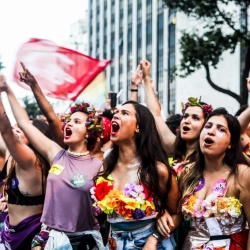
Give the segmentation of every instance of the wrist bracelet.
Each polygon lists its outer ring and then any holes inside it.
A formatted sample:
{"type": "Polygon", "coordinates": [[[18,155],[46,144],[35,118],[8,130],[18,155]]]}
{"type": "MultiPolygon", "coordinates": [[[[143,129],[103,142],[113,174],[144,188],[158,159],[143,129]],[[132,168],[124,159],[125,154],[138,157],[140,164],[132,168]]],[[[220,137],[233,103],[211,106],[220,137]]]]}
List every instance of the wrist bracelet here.
{"type": "Polygon", "coordinates": [[[160,239],[161,235],[156,231],[151,235],[158,240],[160,239]]]}
{"type": "Polygon", "coordinates": [[[130,89],[131,92],[138,92],[138,89],[130,89]]]}

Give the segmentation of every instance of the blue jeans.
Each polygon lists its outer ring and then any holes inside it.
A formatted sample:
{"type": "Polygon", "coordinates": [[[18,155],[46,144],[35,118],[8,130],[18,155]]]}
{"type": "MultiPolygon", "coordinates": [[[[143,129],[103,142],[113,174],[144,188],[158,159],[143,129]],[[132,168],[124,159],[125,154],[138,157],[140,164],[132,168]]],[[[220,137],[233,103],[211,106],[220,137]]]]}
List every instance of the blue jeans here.
{"type": "MultiPolygon", "coordinates": [[[[111,228],[111,234],[110,236],[114,239],[115,239],[117,246],[117,250],[129,250],[142,249],[148,238],[156,229],[155,221],[153,221],[153,222],[139,229],[131,231],[113,231],[111,228]]],[[[176,243],[172,234],[171,233],[171,237],[167,239],[164,239],[158,243],[157,248],[157,250],[174,250],[176,246],[176,243]]],[[[109,249],[107,245],[105,249],[109,249]]]]}

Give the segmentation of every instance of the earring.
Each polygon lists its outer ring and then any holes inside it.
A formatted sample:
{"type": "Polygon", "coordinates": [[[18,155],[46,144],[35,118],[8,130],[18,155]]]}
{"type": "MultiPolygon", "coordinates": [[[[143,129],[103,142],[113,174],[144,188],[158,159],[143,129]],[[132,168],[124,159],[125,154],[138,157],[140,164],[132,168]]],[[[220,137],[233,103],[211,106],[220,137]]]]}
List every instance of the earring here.
{"type": "Polygon", "coordinates": [[[139,133],[139,126],[137,125],[135,132],[138,133],[139,133]]]}

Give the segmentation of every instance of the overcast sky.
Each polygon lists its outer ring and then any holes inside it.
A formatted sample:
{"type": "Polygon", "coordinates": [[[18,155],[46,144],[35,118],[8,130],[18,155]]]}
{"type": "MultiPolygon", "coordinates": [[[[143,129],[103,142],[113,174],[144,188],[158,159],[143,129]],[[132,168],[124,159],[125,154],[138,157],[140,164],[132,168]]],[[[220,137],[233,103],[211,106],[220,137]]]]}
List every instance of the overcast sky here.
{"type": "Polygon", "coordinates": [[[0,52],[1,60],[6,68],[1,71],[6,75],[8,81],[14,88],[14,92],[19,98],[31,93],[22,89],[17,85],[11,82],[13,69],[16,57],[16,53],[22,44],[32,38],[41,38],[50,40],[57,43],[58,45],[62,45],[64,41],[68,39],[70,34],[70,25],[72,24],[81,18],[84,17],[87,7],[88,0],[0,0],[0,52]]]}
{"type": "Polygon", "coordinates": [[[13,70],[12,69],[15,58],[15,55],[21,44],[33,37],[51,40],[61,45],[63,41],[69,37],[70,29],[70,25],[79,19],[84,16],[85,11],[87,7],[87,0],[6,0],[0,0],[0,50],[1,60],[7,68],[3,71],[8,73],[13,70]]]}

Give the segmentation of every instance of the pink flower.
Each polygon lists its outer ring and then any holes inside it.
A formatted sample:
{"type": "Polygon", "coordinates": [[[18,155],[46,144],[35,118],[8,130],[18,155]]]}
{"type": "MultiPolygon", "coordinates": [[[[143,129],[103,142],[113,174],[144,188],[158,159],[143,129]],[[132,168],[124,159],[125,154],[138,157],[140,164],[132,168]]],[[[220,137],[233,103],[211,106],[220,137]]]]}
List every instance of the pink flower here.
{"type": "Polygon", "coordinates": [[[211,105],[208,105],[204,104],[203,107],[204,114],[208,116],[212,111],[213,110],[211,105]]]}
{"type": "Polygon", "coordinates": [[[76,107],[74,106],[73,105],[70,109],[70,112],[73,113],[76,111],[76,107]]]}
{"type": "Polygon", "coordinates": [[[194,205],[194,213],[195,217],[199,218],[203,217],[203,215],[205,211],[205,209],[206,203],[200,199],[197,199],[195,204],[194,205]]]}

